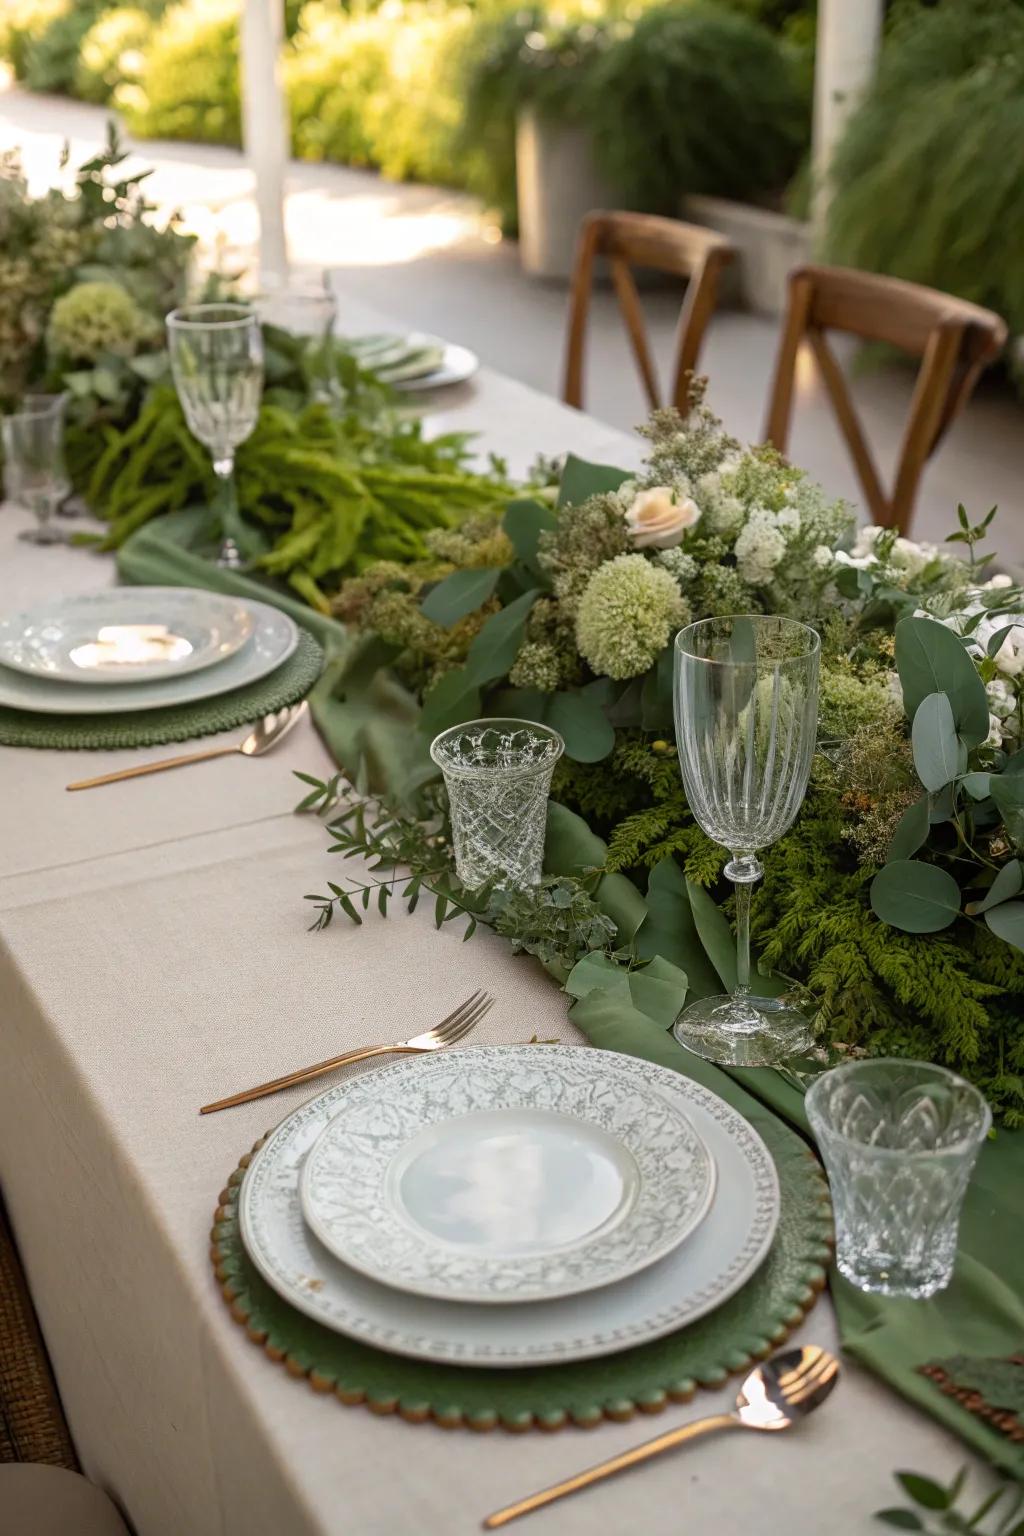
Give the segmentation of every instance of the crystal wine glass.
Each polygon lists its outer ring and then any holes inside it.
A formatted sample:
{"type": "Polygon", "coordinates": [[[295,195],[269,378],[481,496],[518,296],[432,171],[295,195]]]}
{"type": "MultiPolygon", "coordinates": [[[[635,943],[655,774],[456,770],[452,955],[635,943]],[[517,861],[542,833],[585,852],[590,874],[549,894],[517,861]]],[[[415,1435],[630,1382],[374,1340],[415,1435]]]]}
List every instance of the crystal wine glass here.
{"type": "Polygon", "coordinates": [[[60,504],[70,492],[71,486],[64,459],[64,412],[67,400],[66,395],[46,396],[34,395],[25,398],[22,411],[2,418],[2,431],[5,491],[10,500],[34,513],[36,525],[19,533],[19,539],[42,545],[63,542],[63,537],[53,525],[52,519],[60,504]]]}
{"type": "Polygon", "coordinates": [[[732,854],[724,872],[735,884],[736,924],[736,986],[731,995],[702,999],[685,1008],[674,1025],[675,1038],[702,1056],[725,1065],[771,1065],[811,1045],[812,1028],[804,1016],[780,999],[756,995],[750,985],[750,904],[752,884],[764,873],[756,854],[779,839],[793,824],[806,791],[816,741],[820,639],[814,630],[796,621],[776,616],[748,615],[706,619],[684,628],[675,639],[675,727],[682,779],[691,811],[703,831],[732,854]]]}
{"type": "Polygon", "coordinates": [[[246,541],[238,509],[234,475],[235,451],[256,427],[263,387],[263,342],[258,316],[252,306],[236,303],[211,303],[188,306],[174,311],[167,317],[170,359],[175,384],[189,427],[195,437],[210,451],[219,489],[222,541],[218,562],[222,567],[241,567],[246,541]]]}
{"type": "Polygon", "coordinates": [[[326,271],[302,277],[293,276],[282,280],[266,279],[252,300],[262,325],[285,331],[305,342],[303,369],[311,399],[339,410],[343,403],[343,393],[334,362],[333,333],[337,315],[337,302],[326,271]]]}

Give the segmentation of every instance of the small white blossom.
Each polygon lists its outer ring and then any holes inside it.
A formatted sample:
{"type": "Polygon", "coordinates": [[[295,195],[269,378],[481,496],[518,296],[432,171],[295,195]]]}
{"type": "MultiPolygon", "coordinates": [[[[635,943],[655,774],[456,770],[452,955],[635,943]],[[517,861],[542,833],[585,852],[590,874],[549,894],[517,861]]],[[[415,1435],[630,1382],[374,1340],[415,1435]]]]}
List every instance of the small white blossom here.
{"type": "Polygon", "coordinates": [[[820,543],[814,550],[812,554],[812,562],[817,568],[825,569],[831,566],[836,558],[829,546],[820,543]]]}
{"type": "Polygon", "coordinates": [[[799,534],[801,527],[801,519],[799,511],[794,507],[787,505],[779,510],[775,515],[776,526],[788,533],[799,534]]]}
{"type": "Polygon", "coordinates": [[[767,508],[757,508],[750,515],[735,544],[735,553],[740,574],[743,580],[753,586],[765,585],[770,581],[775,570],[786,556],[786,541],[776,522],[775,515],[767,508]]]}
{"type": "Polygon", "coordinates": [[[986,691],[991,715],[1002,720],[1013,714],[1016,708],[1016,700],[1013,690],[1005,679],[997,678],[990,681],[986,686],[986,691]]]}

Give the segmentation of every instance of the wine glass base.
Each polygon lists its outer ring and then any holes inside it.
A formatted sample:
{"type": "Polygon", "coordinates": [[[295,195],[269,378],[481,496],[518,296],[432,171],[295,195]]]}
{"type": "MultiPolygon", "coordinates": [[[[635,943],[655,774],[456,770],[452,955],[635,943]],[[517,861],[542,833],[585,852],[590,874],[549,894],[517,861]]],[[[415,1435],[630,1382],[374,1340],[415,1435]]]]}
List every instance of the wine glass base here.
{"type": "Polygon", "coordinates": [[[813,1029],[806,1017],[781,999],[749,995],[739,997],[725,995],[699,1000],[682,1011],[673,1027],[673,1035],[680,1044],[713,1063],[732,1066],[776,1066],[791,1056],[806,1053],[814,1043],[813,1029]]]}
{"type": "Polygon", "coordinates": [[[65,543],[65,537],[59,529],[46,526],[38,526],[21,530],[17,536],[19,541],[41,546],[65,543]]]}

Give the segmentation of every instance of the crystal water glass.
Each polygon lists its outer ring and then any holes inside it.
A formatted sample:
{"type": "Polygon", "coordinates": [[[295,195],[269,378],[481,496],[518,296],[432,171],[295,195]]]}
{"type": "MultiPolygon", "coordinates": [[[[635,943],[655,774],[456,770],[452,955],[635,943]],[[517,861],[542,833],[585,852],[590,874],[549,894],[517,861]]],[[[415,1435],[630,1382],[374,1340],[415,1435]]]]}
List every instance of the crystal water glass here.
{"type": "Polygon", "coordinates": [[[11,501],[33,513],[37,525],[18,533],[21,540],[42,545],[63,542],[63,536],[53,524],[53,518],[63,500],[70,494],[71,486],[64,459],[64,441],[66,394],[52,396],[34,395],[25,398],[21,411],[2,418],[0,425],[3,448],[5,494],[11,501]]]}
{"type": "Polygon", "coordinates": [[[442,772],[447,790],[457,873],[463,884],[475,890],[494,876],[506,888],[525,888],[541,880],[549,792],[554,768],[565,747],[560,735],[546,726],[521,719],[483,719],[456,726],[438,735],[431,745],[431,756],[442,772]]]}
{"type": "Polygon", "coordinates": [[[962,1203],[979,1150],[991,1126],[991,1112],[979,1090],[946,1068],[906,1060],[876,1059],[847,1063],[817,1078],[806,1094],[805,1107],[830,1179],[835,1218],[838,1270],[861,1290],[921,1300],[945,1288],[952,1278],[962,1203]]]}
{"type": "Polygon", "coordinates": [[[731,994],[696,1001],[681,1013],[673,1029],[676,1039],[707,1059],[728,1065],[773,1065],[809,1047],[814,1033],[802,1014],[781,999],[757,995],[750,986],[750,891],[764,870],[756,855],[792,827],[805,794],[816,742],[820,638],[814,630],[794,620],[776,616],[742,615],[707,619],[687,626],[675,638],[674,677],[675,729],[682,779],[692,816],[708,836],[731,852],[724,872],[735,885],[736,933],[736,980],[731,994]]]}
{"type": "Polygon", "coordinates": [[[311,398],[335,409],[342,407],[344,395],[334,362],[333,334],[337,316],[337,302],[326,271],[303,276],[292,276],[279,280],[265,279],[252,300],[262,326],[282,330],[305,341],[303,370],[311,398]]]}
{"type": "Polygon", "coordinates": [[[252,306],[236,303],[210,303],[189,306],[173,311],[167,318],[170,359],[175,386],[191,433],[209,450],[218,483],[222,544],[218,564],[229,567],[240,567],[246,543],[238,509],[234,475],[235,452],[256,427],[263,389],[263,340],[258,316],[252,306]]]}

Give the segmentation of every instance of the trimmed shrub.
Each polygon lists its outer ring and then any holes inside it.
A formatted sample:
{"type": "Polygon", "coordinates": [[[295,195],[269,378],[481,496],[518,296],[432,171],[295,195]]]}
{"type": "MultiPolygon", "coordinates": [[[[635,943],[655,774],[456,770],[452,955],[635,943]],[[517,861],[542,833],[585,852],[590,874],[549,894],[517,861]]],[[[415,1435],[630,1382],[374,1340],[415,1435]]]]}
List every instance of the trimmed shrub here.
{"type": "Polygon", "coordinates": [[[146,10],[134,6],[111,9],[99,16],[83,39],[73,81],[75,94],[84,100],[100,104],[109,103],[118,85],[137,84],[145,64],[144,51],[154,31],[155,23],[153,16],[146,10]]]}
{"type": "Polygon", "coordinates": [[[141,136],[234,144],[241,142],[239,63],[239,0],[185,0],[168,8],[149,40],[136,81],[125,82],[114,91],[114,103],[123,113],[129,130],[141,136]]]}

